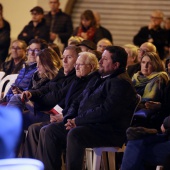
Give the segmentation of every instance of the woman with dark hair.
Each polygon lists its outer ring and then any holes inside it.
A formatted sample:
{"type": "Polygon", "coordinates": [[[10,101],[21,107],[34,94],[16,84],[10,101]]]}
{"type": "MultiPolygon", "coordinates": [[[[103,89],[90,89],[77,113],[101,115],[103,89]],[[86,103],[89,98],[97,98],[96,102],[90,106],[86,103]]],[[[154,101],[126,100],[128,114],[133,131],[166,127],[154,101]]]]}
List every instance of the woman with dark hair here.
{"type": "Polygon", "coordinates": [[[86,10],[81,14],[80,21],[80,26],[76,28],[73,34],[75,36],[79,36],[86,40],[96,41],[94,39],[94,38],[96,30],[96,21],[92,11],[90,10],[86,10]]]}

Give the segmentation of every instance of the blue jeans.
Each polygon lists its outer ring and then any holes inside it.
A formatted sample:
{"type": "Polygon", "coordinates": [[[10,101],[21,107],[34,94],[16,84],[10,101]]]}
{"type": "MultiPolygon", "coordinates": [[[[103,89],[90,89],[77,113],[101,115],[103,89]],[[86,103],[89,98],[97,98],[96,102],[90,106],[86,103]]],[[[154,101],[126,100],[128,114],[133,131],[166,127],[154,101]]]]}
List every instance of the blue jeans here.
{"type": "Polygon", "coordinates": [[[34,111],[34,106],[31,102],[29,103],[23,103],[21,100],[20,96],[22,95],[18,94],[17,94],[13,96],[12,97],[9,102],[8,101],[7,107],[11,107],[11,106],[19,108],[23,113],[22,116],[23,116],[23,127],[25,131],[25,129],[27,130],[30,125],[34,123],[50,121],[50,117],[49,114],[45,114],[44,112],[37,111],[35,116],[34,111]],[[28,111],[24,111],[24,113],[23,111],[25,107],[28,108],[28,111]]]}
{"type": "Polygon", "coordinates": [[[144,170],[144,166],[145,164],[156,165],[162,165],[165,163],[166,159],[170,154],[170,141],[168,141],[166,136],[164,135],[153,135],[155,136],[150,136],[143,139],[137,140],[132,140],[128,141],[125,152],[123,158],[121,168],[121,170],[144,170]]]}

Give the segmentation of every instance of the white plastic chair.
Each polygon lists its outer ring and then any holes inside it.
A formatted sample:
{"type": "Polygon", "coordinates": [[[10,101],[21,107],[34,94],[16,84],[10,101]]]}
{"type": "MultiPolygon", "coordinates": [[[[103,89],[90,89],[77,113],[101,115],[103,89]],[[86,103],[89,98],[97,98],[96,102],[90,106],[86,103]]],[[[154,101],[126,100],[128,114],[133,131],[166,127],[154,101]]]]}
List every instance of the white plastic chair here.
{"type": "Polygon", "coordinates": [[[0,80],[4,77],[5,73],[6,72],[0,71],[0,80]]]}
{"type": "MultiPolygon", "coordinates": [[[[86,153],[87,169],[90,170],[98,170],[100,169],[101,161],[102,152],[109,152],[110,155],[109,154],[109,158],[111,154],[112,153],[113,160],[111,164],[109,161],[110,165],[110,169],[115,170],[115,152],[124,152],[125,148],[125,146],[124,144],[122,148],[116,147],[102,147],[96,148],[90,149],[92,148],[86,148],[86,153]],[[93,155],[92,151],[94,151],[93,160],[92,162],[92,153],[93,155]]],[[[138,106],[141,101],[141,97],[138,93],[137,96],[137,100],[136,105],[134,110],[134,114],[138,106]]],[[[133,116],[132,118],[131,122],[132,124],[133,116]]]]}
{"type": "Polygon", "coordinates": [[[44,170],[44,166],[42,162],[38,160],[34,159],[26,158],[13,158],[9,159],[1,159],[0,162],[0,170],[44,170]]]}
{"type": "Polygon", "coordinates": [[[156,167],[156,170],[163,170],[163,166],[160,166],[160,165],[156,167]]]}
{"type": "Polygon", "coordinates": [[[6,94],[11,86],[15,81],[18,75],[19,74],[10,74],[12,75],[8,75],[1,80],[0,83],[0,96],[1,98],[6,95],[6,94]],[[2,92],[5,81],[6,82],[9,81],[5,87],[4,93],[2,97],[2,92]]]}

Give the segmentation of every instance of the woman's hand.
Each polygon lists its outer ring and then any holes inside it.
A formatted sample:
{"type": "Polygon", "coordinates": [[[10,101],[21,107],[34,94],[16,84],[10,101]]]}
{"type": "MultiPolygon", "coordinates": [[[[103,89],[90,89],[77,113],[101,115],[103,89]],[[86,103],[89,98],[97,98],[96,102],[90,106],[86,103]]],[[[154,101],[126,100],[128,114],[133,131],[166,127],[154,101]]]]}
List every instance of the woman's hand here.
{"type": "Polygon", "coordinates": [[[162,123],[161,128],[162,133],[165,133],[166,129],[165,129],[163,124],[162,123]]]}
{"type": "Polygon", "coordinates": [[[22,92],[21,96],[21,100],[27,100],[28,101],[32,96],[32,95],[29,91],[25,91],[23,92],[22,92]]]}

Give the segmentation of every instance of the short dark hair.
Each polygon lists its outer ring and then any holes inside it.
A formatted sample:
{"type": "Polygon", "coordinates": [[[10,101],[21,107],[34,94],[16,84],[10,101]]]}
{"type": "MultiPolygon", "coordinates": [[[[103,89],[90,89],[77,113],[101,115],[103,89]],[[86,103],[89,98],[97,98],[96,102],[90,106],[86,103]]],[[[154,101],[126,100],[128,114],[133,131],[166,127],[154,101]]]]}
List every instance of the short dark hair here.
{"type": "Polygon", "coordinates": [[[39,44],[40,44],[40,48],[41,50],[47,48],[48,48],[48,44],[44,39],[36,38],[38,39],[34,39],[30,40],[29,45],[29,46],[34,43],[39,44]]]}
{"type": "Polygon", "coordinates": [[[123,48],[119,46],[108,46],[104,49],[108,51],[112,54],[111,56],[113,63],[118,62],[120,63],[120,67],[118,68],[126,68],[127,63],[127,59],[128,55],[124,48],[123,48]]]}
{"type": "Polygon", "coordinates": [[[80,47],[71,45],[69,46],[68,46],[64,49],[67,50],[71,50],[75,51],[75,52],[77,55],[78,58],[78,54],[81,52],[82,52],[80,47]]]}
{"type": "Polygon", "coordinates": [[[44,14],[44,11],[42,7],[38,6],[35,7],[30,10],[30,12],[34,12],[34,11],[38,13],[39,14],[44,14]]]}
{"type": "Polygon", "coordinates": [[[0,10],[3,10],[3,6],[0,2],[0,10]]]}

